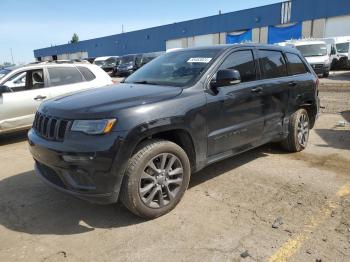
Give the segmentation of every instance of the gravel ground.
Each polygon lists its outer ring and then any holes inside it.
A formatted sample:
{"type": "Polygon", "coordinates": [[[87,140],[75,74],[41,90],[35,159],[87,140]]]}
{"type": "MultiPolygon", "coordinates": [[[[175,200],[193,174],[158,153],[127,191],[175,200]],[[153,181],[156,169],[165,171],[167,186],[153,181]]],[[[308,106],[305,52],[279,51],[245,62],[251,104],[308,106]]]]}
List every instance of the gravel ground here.
{"type": "Polygon", "coordinates": [[[310,136],[309,147],[303,152],[295,154],[286,154],[275,145],[267,145],[235,157],[210,166],[192,177],[189,189],[184,198],[175,210],[167,215],[151,221],[144,221],[132,215],[120,205],[96,206],[70,197],[55,191],[43,184],[34,174],[32,160],[29,154],[23,133],[0,138],[0,261],[200,261],[350,261],[350,126],[339,127],[337,123],[349,118],[350,107],[349,92],[325,92],[320,90],[322,105],[326,107],[310,136]]]}

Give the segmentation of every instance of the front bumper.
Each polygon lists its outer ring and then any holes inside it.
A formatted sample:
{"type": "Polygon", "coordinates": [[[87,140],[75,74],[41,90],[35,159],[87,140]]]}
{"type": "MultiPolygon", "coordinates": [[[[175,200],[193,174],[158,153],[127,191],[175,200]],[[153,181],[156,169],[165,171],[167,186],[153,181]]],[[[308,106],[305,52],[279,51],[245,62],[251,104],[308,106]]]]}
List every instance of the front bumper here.
{"type": "Polygon", "coordinates": [[[132,69],[127,70],[119,69],[118,69],[116,73],[117,76],[127,76],[133,73],[135,71],[132,69]]]}
{"type": "Polygon", "coordinates": [[[30,151],[35,161],[35,168],[37,175],[41,177],[46,183],[56,189],[87,201],[100,204],[108,204],[117,202],[120,188],[125,167],[119,163],[123,163],[128,162],[124,158],[128,154],[120,153],[122,149],[121,134],[115,132],[109,136],[89,137],[90,141],[88,143],[84,134],[79,134],[73,140],[68,138],[63,142],[55,142],[46,140],[42,138],[32,129],[28,132],[29,147],[30,151]],[[101,149],[101,144],[105,147],[101,149]]]}
{"type": "Polygon", "coordinates": [[[74,191],[67,186],[62,180],[58,174],[51,168],[40,163],[36,160],[35,167],[35,171],[38,176],[43,180],[43,182],[57,190],[61,191],[61,192],[69,194],[73,196],[92,203],[103,204],[109,204],[117,202],[117,197],[115,193],[95,194],[90,194],[78,192],[74,191]]]}
{"type": "Polygon", "coordinates": [[[319,75],[322,74],[329,73],[330,69],[330,65],[320,64],[311,64],[311,66],[315,72],[315,73],[319,75]]]}

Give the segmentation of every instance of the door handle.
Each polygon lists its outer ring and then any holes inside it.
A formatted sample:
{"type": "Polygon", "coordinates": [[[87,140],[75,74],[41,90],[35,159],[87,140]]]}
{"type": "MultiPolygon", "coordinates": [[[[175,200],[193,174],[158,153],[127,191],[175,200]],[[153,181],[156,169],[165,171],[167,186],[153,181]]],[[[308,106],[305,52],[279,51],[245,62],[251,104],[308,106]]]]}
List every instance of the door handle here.
{"type": "Polygon", "coordinates": [[[289,83],[290,88],[291,87],[295,87],[297,84],[297,83],[293,81],[289,83]]]}
{"type": "Polygon", "coordinates": [[[38,96],[34,98],[34,100],[39,101],[41,101],[45,99],[47,97],[45,96],[38,95],[38,96]]]}
{"type": "Polygon", "coordinates": [[[251,92],[256,93],[260,93],[264,90],[263,89],[262,87],[259,87],[251,89],[251,92]]]}

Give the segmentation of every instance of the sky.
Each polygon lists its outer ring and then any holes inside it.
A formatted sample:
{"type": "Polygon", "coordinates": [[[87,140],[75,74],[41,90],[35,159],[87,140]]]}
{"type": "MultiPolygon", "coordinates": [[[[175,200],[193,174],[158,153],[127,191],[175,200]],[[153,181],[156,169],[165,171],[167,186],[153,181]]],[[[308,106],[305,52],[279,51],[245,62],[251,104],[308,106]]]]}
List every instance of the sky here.
{"type": "Polygon", "coordinates": [[[172,1],[158,0],[108,1],[100,0],[0,0],[0,64],[12,61],[11,50],[15,64],[30,62],[34,60],[33,50],[50,46],[68,43],[75,31],[81,40],[121,33],[123,24],[125,33],[126,32],[208,16],[218,14],[219,10],[225,13],[259,6],[281,2],[281,0],[179,0],[172,1]]]}

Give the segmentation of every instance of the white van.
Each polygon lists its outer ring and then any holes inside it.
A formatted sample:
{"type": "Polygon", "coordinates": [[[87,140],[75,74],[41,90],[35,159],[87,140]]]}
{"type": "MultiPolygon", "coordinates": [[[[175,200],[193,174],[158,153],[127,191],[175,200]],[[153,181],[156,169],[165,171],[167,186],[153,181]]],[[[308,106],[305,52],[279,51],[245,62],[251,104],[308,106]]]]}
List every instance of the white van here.
{"type": "Polygon", "coordinates": [[[327,44],[331,44],[332,48],[332,53],[336,55],[337,56],[332,59],[332,64],[335,63],[335,68],[346,68],[350,66],[349,60],[350,54],[350,36],[343,36],[341,37],[331,37],[323,39],[327,44]]]}
{"type": "Polygon", "coordinates": [[[285,45],[293,47],[299,50],[312,67],[316,73],[316,74],[321,75],[328,78],[331,65],[330,53],[330,49],[327,47],[327,43],[325,41],[315,40],[310,40],[306,39],[304,40],[295,40],[287,41],[285,45]]]}

